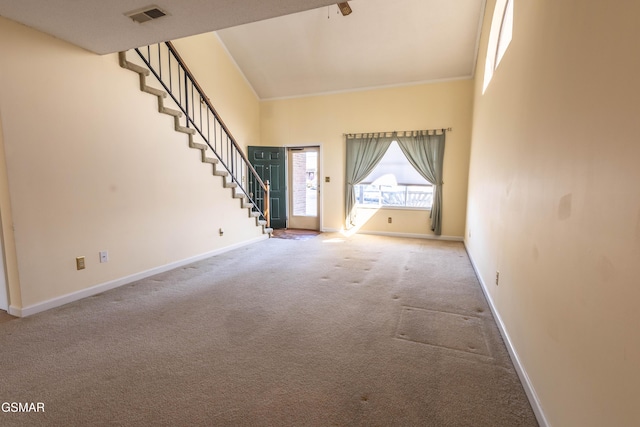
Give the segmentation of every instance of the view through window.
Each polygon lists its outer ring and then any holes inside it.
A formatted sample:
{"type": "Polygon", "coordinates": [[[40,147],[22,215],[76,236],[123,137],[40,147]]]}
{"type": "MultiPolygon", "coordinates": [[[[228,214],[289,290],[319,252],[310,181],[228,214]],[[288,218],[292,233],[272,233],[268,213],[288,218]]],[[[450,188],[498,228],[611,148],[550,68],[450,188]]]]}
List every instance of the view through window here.
{"type": "Polygon", "coordinates": [[[292,182],[293,214],[297,216],[318,216],[317,192],[318,190],[317,161],[318,152],[292,152],[292,172],[293,178],[292,182]]]}
{"type": "Polygon", "coordinates": [[[396,207],[430,209],[433,201],[433,186],[421,176],[409,162],[397,143],[393,141],[377,166],[362,182],[354,186],[357,205],[363,207],[396,207]]]}

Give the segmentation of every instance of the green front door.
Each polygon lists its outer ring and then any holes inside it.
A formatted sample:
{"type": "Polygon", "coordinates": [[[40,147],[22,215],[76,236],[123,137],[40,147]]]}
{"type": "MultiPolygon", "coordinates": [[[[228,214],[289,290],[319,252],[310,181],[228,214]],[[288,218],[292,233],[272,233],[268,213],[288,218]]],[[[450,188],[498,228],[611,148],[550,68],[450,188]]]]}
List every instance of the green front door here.
{"type": "Polygon", "coordinates": [[[284,147],[268,147],[248,146],[249,160],[262,180],[266,182],[268,180],[270,184],[270,205],[271,227],[276,229],[279,228],[286,228],[287,213],[286,208],[286,187],[285,166],[286,156],[284,147]]]}

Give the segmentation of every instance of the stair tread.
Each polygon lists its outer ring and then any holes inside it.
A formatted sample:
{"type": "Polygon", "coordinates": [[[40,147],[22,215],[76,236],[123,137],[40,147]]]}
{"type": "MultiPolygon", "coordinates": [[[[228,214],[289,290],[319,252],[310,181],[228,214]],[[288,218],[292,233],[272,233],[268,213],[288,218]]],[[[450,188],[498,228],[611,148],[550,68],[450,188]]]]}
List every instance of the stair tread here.
{"type": "Polygon", "coordinates": [[[178,118],[183,116],[181,111],[166,107],[162,106],[159,108],[159,112],[165,114],[173,116],[178,118]]]}
{"type": "Polygon", "coordinates": [[[120,52],[119,55],[120,63],[121,67],[146,76],[150,75],[150,71],[147,69],[143,67],[130,62],[126,59],[126,52],[120,52]]]}
{"type": "Polygon", "coordinates": [[[175,129],[176,131],[188,134],[195,134],[196,132],[194,129],[185,127],[183,126],[175,126],[175,129]]]}
{"type": "MultiPolygon", "coordinates": [[[[207,156],[205,153],[208,148],[207,144],[193,142],[192,136],[197,133],[195,129],[181,125],[179,120],[182,116],[183,112],[172,108],[165,107],[163,99],[169,95],[165,91],[146,85],[146,77],[150,75],[150,70],[130,62],[126,58],[126,52],[119,52],[120,67],[133,71],[140,75],[140,89],[145,92],[154,95],[158,97],[158,112],[173,116],[175,120],[175,131],[190,135],[189,142],[189,147],[202,150],[202,162],[213,164],[213,175],[225,177],[224,187],[234,189],[238,188],[237,182],[225,182],[230,173],[226,170],[216,171],[216,165],[220,162],[217,158],[207,156]]],[[[256,218],[256,222],[257,226],[261,226],[264,234],[271,234],[274,228],[266,227],[267,221],[260,218],[261,212],[251,210],[256,206],[247,199],[247,195],[242,192],[233,191],[233,198],[242,200],[241,207],[249,209],[249,216],[256,218]]]]}
{"type": "Polygon", "coordinates": [[[190,148],[198,149],[203,150],[205,150],[209,147],[205,144],[193,142],[190,142],[189,144],[190,148]]]}
{"type": "Polygon", "coordinates": [[[161,98],[165,98],[168,94],[164,91],[153,87],[148,86],[147,87],[145,83],[145,87],[142,90],[147,93],[157,96],[161,98]]]}

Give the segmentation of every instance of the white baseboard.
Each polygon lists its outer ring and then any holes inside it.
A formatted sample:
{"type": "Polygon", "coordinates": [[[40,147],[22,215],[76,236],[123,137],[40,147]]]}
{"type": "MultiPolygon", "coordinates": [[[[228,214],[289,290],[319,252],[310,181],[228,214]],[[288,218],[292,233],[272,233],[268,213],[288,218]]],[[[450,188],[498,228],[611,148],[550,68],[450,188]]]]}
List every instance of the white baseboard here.
{"type": "Polygon", "coordinates": [[[376,235],[394,237],[416,238],[423,239],[441,240],[448,241],[456,241],[461,242],[464,240],[463,237],[454,236],[430,235],[411,233],[382,232],[380,231],[366,231],[360,230],[355,234],[361,234],[376,235]]]}
{"type": "Polygon", "coordinates": [[[524,367],[521,362],[517,352],[513,345],[509,335],[498,311],[494,304],[493,300],[483,279],[471,255],[466,247],[466,242],[465,247],[466,251],[476,275],[481,285],[482,290],[488,303],[504,341],[517,373],[522,383],[526,394],[531,405],[539,425],[542,427],[551,427],[546,418],[539,399],[531,381],[524,367]]]}
{"type": "Polygon", "coordinates": [[[25,317],[73,302],[88,297],[152,276],[158,274],[227,252],[232,250],[264,240],[268,239],[268,234],[257,238],[242,242],[212,251],[184,259],[114,280],[100,284],[32,305],[23,308],[12,306],[9,307],[8,313],[17,317],[25,317]]]}
{"type": "MultiPolygon", "coordinates": [[[[428,235],[413,233],[399,233],[393,232],[371,231],[367,231],[359,230],[354,234],[381,235],[379,236],[400,237],[411,238],[428,239],[450,241],[456,241],[463,242],[465,238],[457,236],[428,235]]],[[[335,232],[344,233],[344,229],[324,228],[320,231],[325,232],[335,232]]]]}

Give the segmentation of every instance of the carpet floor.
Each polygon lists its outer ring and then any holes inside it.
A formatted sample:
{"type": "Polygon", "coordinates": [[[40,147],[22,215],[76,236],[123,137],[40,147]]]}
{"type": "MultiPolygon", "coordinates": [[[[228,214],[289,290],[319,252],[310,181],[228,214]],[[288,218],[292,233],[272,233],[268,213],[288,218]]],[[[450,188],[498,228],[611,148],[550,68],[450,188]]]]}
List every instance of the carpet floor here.
{"type": "Polygon", "coordinates": [[[296,229],[274,229],[271,237],[276,238],[298,240],[305,240],[316,237],[318,235],[322,232],[312,230],[296,229]]]}
{"type": "Polygon", "coordinates": [[[461,243],[362,235],[347,237],[325,232],[310,240],[269,239],[39,314],[0,323],[0,402],[43,402],[44,412],[18,413],[0,411],[1,426],[187,426],[537,426],[535,418],[462,244],[461,243]]]}

